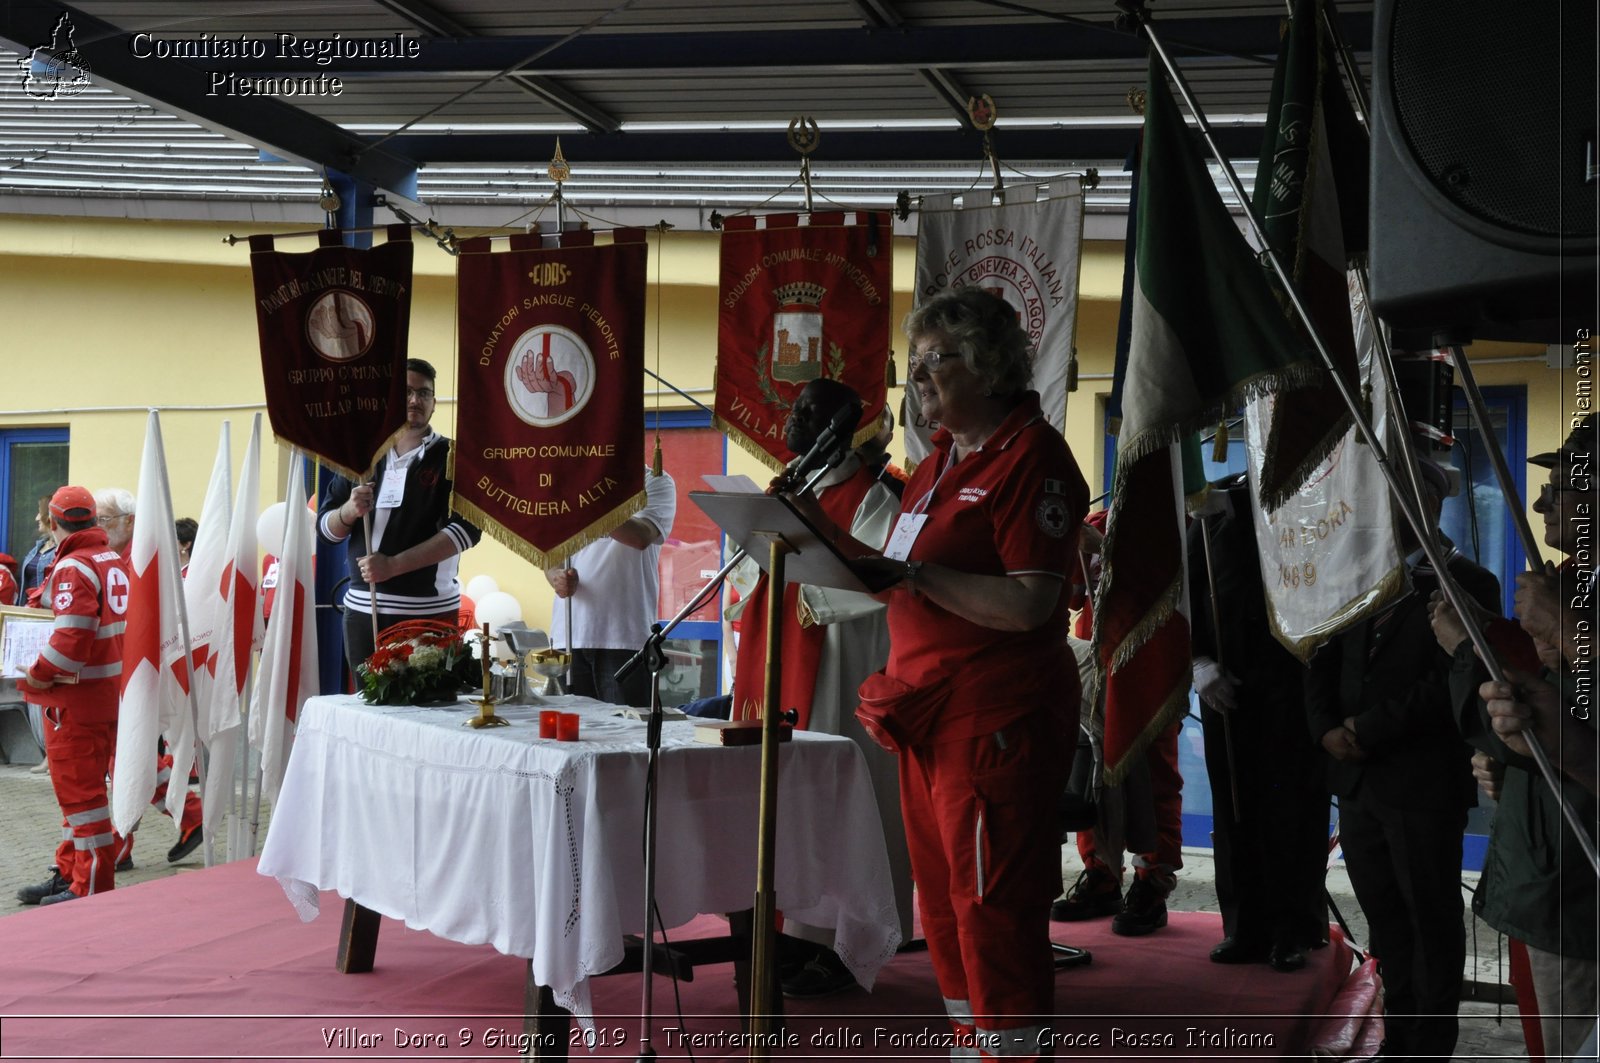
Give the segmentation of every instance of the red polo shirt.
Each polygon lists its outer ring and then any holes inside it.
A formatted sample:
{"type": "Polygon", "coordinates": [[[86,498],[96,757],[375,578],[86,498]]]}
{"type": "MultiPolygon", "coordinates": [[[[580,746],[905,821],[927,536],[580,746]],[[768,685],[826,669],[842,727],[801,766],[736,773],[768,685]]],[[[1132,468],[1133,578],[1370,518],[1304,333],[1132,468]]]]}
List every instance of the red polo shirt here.
{"type": "Polygon", "coordinates": [[[1077,710],[1077,668],[1066,642],[1070,614],[1066,580],[1075,561],[1078,530],[1088,505],[1088,489],[1064,440],[1042,416],[1037,394],[1030,392],[985,443],[956,464],[950,465],[952,438],[942,427],[931,439],[937,453],[917,467],[903,495],[903,512],[928,515],[908,557],[980,575],[1047,575],[1064,582],[1050,620],[1029,632],[1007,632],[981,626],[938,606],[920,594],[894,594],[887,612],[892,649],[887,674],[912,686],[951,685],[951,699],[934,728],[933,740],[966,738],[998,730],[1045,705],[1063,712],[1077,710]]]}

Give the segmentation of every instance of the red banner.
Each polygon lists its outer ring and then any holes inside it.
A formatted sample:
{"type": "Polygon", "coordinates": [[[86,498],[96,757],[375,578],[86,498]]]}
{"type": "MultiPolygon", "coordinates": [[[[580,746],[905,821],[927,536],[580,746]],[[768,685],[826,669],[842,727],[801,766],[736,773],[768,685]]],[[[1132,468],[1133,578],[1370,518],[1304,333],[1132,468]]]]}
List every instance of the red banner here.
{"type": "Polygon", "coordinates": [[[319,233],[322,246],[307,254],[274,251],[272,235],[250,237],[250,248],[268,417],[276,437],[316,456],[347,478],[361,482],[404,425],[407,346],[412,284],[413,248],[406,225],[389,226],[386,243],[369,250],[344,247],[337,229],[319,233]]]}
{"type": "Polygon", "coordinates": [[[863,421],[855,442],[863,442],[877,430],[877,420],[886,398],[886,364],[889,356],[892,250],[889,216],[883,212],[812,214],[804,226],[797,215],[732,218],[726,222],[722,238],[718,350],[715,391],[716,424],[734,440],[776,470],[791,457],[784,443],[784,422],[799,391],[811,380],[826,376],[851,386],[863,400],[863,421]]]}
{"type": "Polygon", "coordinates": [[[644,230],[615,230],[611,245],[595,246],[592,233],[566,233],[559,248],[540,249],[538,235],[512,237],[509,251],[491,252],[489,238],[464,241],[458,259],[459,415],[453,461],[453,508],[520,555],[541,566],[554,565],[628,520],[644,503],[643,341],[647,254],[644,230]]]}

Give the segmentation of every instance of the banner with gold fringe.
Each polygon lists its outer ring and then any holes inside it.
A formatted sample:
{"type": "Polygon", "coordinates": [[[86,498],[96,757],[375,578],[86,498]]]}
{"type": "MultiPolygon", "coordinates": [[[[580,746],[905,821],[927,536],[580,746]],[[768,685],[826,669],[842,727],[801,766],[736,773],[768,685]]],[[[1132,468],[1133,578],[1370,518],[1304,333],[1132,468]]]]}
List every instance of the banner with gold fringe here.
{"type": "Polygon", "coordinates": [[[367,250],[343,246],[341,230],[319,232],[319,248],[309,253],[288,253],[275,250],[272,235],[251,236],[249,241],[267,410],[274,436],[315,456],[353,482],[364,479],[404,426],[407,346],[412,285],[413,245],[406,225],[388,226],[385,243],[367,250]]]}
{"type": "Polygon", "coordinates": [[[543,247],[538,234],[511,237],[509,250],[494,252],[488,237],[463,241],[458,261],[458,424],[453,459],[453,508],[521,556],[542,567],[554,565],[622,524],[644,504],[644,420],[643,395],[646,246],[644,230],[618,229],[609,244],[597,244],[590,231],[564,233],[558,246],[543,247]]]}
{"type": "Polygon", "coordinates": [[[858,445],[876,433],[887,390],[885,377],[890,348],[890,303],[892,295],[892,244],[887,212],[832,212],[738,217],[726,221],[721,242],[717,367],[715,383],[715,422],[729,437],[776,471],[792,457],[784,444],[784,423],[796,397],[807,383],[822,376],[852,386],[863,402],[863,419],[854,441],[858,445]]]}

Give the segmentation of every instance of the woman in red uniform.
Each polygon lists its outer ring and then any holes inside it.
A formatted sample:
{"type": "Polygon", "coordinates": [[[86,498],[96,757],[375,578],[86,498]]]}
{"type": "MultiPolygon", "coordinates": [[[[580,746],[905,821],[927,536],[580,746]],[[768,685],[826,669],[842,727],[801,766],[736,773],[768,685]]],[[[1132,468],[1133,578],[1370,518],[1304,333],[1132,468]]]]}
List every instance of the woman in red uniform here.
{"type": "Polygon", "coordinates": [[[861,720],[899,751],[902,805],[925,935],[952,1026],[986,1055],[1021,1058],[1050,1053],[1046,1030],[1053,1007],[1053,967],[1048,935],[1050,902],[1060,891],[1059,833],[1054,819],[1078,714],[1078,669],[1066,642],[1069,624],[1067,581],[1089,493],[1067,445],[1041,413],[1038,394],[1030,390],[1032,350],[1012,306],[984,290],[967,288],[939,294],[911,313],[904,326],[911,343],[910,382],[925,416],[938,424],[934,454],[917,467],[904,492],[900,517],[882,563],[902,576],[889,595],[890,661],[862,687],[861,720]]]}

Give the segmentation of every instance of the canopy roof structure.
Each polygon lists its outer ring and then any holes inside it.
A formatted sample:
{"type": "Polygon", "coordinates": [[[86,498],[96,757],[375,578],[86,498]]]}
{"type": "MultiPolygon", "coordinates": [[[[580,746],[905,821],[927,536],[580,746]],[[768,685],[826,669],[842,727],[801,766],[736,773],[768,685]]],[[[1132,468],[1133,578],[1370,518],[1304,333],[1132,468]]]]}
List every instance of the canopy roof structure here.
{"type": "MultiPolygon", "coordinates": [[[[159,202],[315,203],[326,175],[340,175],[412,209],[536,207],[555,190],[548,169],[558,144],[571,169],[562,193],[569,202],[612,213],[797,208],[806,203],[793,132],[815,134],[808,165],[814,205],[886,209],[900,196],[1027,184],[1061,173],[1099,171],[1089,210],[1121,212],[1129,183],[1121,168],[1141,125],[1128,96],[1145,82],[1146,43],[1120,25],[1113,0],[337,0],[263,4],[255,0],[76,0],[9,0],[0,11],[0,210],[48,212],[51,199],[138,200],[153,214],[159,202]],[[991,97],[998,118],[987,140],[968,117],[968,100],[991,97]]],[[[1285,4],[1282,0],[1155,0],[1151,17],[1188,76],[1227,153],[1254,171],[1285,4]]],[[[1337,19],[1346,44],[1360,65],[1371,52],[1371,3],[1345,2],[1337,19]]]]}

